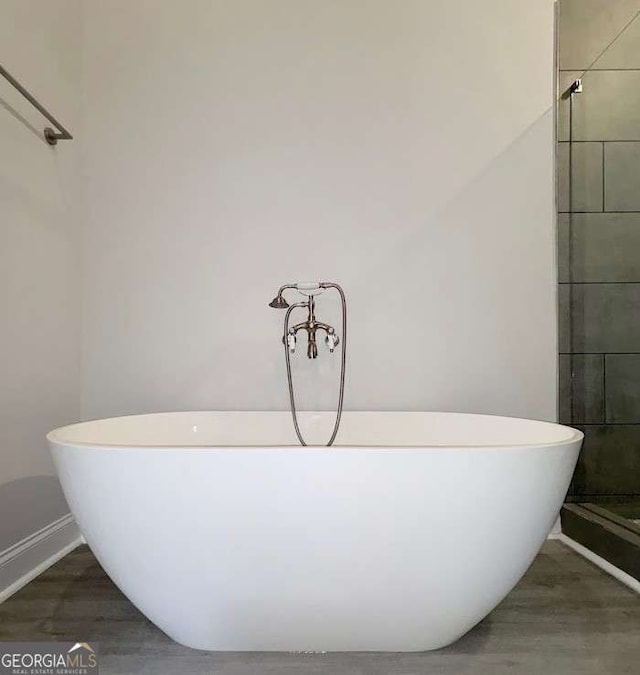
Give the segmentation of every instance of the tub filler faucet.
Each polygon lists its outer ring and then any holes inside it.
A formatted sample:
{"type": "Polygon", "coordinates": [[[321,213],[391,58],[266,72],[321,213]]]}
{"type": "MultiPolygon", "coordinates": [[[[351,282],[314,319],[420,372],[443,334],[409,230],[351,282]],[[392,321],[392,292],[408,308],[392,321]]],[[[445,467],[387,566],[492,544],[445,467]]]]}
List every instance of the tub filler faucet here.
{"type": "Polygon", "coordinates": [[[343,406],[346,358],[346,300],[344,292],[340,286],[332,282],[302,282],[293,284],[285,284],[278,291],[277,296],[268,304],[273,308],[287,310],[284,321],[284,331],[282,339],[284,346],[286,367],[292,417],[295,430],[301,445],[306,445],[298,425],[293,382],[291,372],[291,355],[295,353],[299,331],[307,331],[307,358],[314,359],[318,358],[317,337],[318,331],[323,331],[325,335],[325,343],[330,353],[334,353],[337,346],[342,344],[341,357],[341,373],[337,412],[333,432],[326,446],[332,445],[338,432],[343,406]],[[316,297],[328,289],[334,289],[339,293],[342,307],[342,341],[336,332],[334,327],[316,319],[315,312],[316,297]],[[308,299],[290,305],[285,299],[283,293],[290,289],[296,290],[308,299]],[[293,311],[298,308],[307,309],[307,317],[305,321],[289,326],[290,316],[293,311]]]}
{"type": "Polygon", "coordinates": [[[306,330],[308,338],[307,351],[307,357],[311,359],[317,358],[318,354],[316,339],[316,334],[318,330],[325,332],[325,343],[332,354],[339,343],[339,338],[333,327],[325,323],[316,320],[315,313],[315,300],[314,295],[310,295],[307,303],[301,303],[308,307],[308,316],[306,321],[297,324],[289,328],[283,340],[291,353],[295,353],[297,338],[297,333],[302,330],[306,330]]]}

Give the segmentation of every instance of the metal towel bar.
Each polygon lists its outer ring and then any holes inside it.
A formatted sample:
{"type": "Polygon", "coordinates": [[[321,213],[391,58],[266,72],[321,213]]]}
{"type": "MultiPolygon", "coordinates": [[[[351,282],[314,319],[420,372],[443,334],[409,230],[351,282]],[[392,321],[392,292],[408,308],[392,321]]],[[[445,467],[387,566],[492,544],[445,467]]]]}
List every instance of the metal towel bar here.
{"type": "Polygon", "coordinates": [[[18,82],[5,68],[0,65],[0,74],[28,100],[56,129],[56,131],[50,127],[45,127],[43,134],[45,140],[52,146],[57,144],[58,140],[72,140],[73,136],[18,82]]]}

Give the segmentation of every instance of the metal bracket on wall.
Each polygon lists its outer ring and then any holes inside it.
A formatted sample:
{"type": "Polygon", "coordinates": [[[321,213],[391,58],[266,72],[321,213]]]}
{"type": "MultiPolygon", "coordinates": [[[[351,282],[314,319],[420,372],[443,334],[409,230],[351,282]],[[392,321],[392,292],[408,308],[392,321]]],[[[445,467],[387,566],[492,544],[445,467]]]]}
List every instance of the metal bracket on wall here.
{"type": "Polygon", "coordinates": [[[576,93],[582,93],[583,89],[582,80],[583,79],[579,78],[574,80],[569,87],[566,92],[566,96],[570,96],[576,93]]]}
{"type": "Polygon", "coordinates": [[[46,127],[43,131],[43,136],[47,143],[53,146],[57,144],[58,140],[70,140],[74,138],[51,114],[0,64],[0,74],[36,108],[55,128],[55,130],[50,127],[46,127]]]}

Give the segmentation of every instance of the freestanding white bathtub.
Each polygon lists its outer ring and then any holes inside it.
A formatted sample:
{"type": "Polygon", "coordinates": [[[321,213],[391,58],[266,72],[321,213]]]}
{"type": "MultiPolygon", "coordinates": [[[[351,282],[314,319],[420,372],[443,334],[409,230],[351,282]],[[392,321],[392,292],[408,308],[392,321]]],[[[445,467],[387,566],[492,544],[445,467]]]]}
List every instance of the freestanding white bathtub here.
{"type": "MultiPolygon", "coordinates": [[[[134,416],[82,423],[55,430],[48,437],[65,494],[87,542],[110,577],[142,612],[173,639],[190,647],[213,650],[372,650],[405,651],[438,649],[456,640],[487,615],[505,596],[526,571],[554,523],[568,487],[583,436],[579,431],[550,423],[489,416],[441,413],[345,412],[335,447],[298,447],[288,412],[189,412],[134,416]]],[[[322,442],[334,413],[301,413],[301,424],[307,436],[322,442]]]]}

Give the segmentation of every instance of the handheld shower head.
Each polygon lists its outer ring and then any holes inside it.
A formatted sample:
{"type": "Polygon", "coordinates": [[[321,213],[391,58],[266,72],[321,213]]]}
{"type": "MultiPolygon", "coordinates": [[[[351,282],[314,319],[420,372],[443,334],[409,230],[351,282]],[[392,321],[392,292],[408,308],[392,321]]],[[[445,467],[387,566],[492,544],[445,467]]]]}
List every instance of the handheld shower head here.
{"type": "Polygon", "coordinates": [[[289,305],[281,294],[278,294],[269,304],[270,307],[278,309],[288,309],[289,305]]]}

